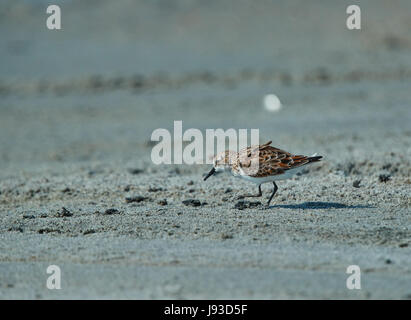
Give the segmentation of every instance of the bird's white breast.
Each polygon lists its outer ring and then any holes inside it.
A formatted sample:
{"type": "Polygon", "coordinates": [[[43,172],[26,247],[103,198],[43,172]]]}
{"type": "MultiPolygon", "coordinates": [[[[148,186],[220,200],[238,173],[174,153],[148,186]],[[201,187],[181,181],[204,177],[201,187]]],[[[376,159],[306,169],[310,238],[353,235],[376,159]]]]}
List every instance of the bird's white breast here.
{"type": "Polygon", "coordinates": [[[290,169],[285,171],[285,173],[279,175],[275,175],[263,177],[252,177],[247,175],[243,172],[241,168],[240,169],[240,173],[236,175],[235,176],[254,183],[259,184],[276,181],[281,180],[289,179],[290,178],[303,169],[302,167],[298,167],[296,168],[290,169]]]}

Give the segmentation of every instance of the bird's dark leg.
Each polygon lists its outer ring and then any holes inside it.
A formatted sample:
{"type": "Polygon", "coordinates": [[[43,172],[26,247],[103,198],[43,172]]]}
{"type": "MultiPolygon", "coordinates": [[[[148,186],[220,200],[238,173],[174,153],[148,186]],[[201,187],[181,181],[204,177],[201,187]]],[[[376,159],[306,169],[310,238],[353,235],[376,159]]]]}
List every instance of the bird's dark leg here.
{"type": "Polygon", "coordinates": [[[273,182],[274,188],[272,193],[268,201],[267,206],[269,206],[272,199],[278,189],[278,188],[275,182],[273,182]]]}
{"type": "Polygon", "coordinates": [[[259,185],[258,188],[259,189],[259,193],[256,195],[249,194],[243,195],[239,197],[241,199],[247,197],[261,197],[262,195],[261,185],[259,185]]]}

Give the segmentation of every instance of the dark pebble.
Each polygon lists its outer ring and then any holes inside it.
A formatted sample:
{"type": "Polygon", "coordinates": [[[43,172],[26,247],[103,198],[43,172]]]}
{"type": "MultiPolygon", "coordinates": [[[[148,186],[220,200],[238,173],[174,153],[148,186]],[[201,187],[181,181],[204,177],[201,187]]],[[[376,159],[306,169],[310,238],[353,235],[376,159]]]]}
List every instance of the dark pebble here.
{"type": "Polygon", "coordinates": [[[56,229],[45,228],[43,229],[39,229],[38,232],[40,234],[50,233],[55,232],[60,233],[60,231],[56,229]]]}
{"type": "Polygon", "coordinates": [[[182,201],[183,204],[187,206],[191,206],[196,207],[201,206],[201,202],[199,200],[193,199],[190,199],[182,201]]]}
{"type": "Polygon", "coordinates": [[[379,174],[379,181],[385,183],[390,180],[390,175],[385,174],[381,174],[380,176],[379,174]]]}
{"type": "Polygon", "coordinates": [[[69,217],[73,216],[73,214],[65,208],[63,207],[61,211],[57,212],[56,216],[59,217],[69,217]]]}
{"type": "Polygon", "coordinates": [[[357,180],[353,182],[353,187],[358,188],[360,187],[361,180],[357,180]]]}
{"type": "Polygon", "coordinates": [[[108,209],[104,212],[104,215],[107,215],[120,214],[120,211],[116,209],[112,208],[108,209]]]}

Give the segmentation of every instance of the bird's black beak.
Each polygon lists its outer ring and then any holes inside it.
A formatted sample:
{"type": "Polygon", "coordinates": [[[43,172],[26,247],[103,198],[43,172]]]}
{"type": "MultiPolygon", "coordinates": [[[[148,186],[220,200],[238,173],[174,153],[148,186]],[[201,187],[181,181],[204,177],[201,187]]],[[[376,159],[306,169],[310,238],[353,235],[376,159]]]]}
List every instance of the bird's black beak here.
{"type": "Polygon", "coordinates": [[[205,176],[204,181],[206,180],[212,175],[216,172],[216,169],[213,167],[209,173],[205,176]]]}

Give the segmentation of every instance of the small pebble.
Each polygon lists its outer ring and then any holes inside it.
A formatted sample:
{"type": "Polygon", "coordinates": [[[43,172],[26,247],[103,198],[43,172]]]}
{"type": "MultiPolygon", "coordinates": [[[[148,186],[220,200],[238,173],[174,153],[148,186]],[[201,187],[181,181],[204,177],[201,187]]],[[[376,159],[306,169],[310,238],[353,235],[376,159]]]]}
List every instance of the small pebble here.
{"type": "Polygon", "coordinates": [[[73,213],[72,213],[66,209],[67,208],[62,207],[62,210],[58,212],[57,212],[56,216],[59,217],[69,217],[73,216],[73,213]]]}
{"type": "Polygon", "coordinates": [[[112,208],[108,209],[104,212],[104,215],[107,215],[120,214],[120,211],[116,209],[112,208]]]}
{"type": "Polygon", "coordinates": [[[187,206],[191,206],[196,207],[201,206],[201,202],[199,200],[195,199],[189,199],[182,201],[183,204],[187,206]]]}

